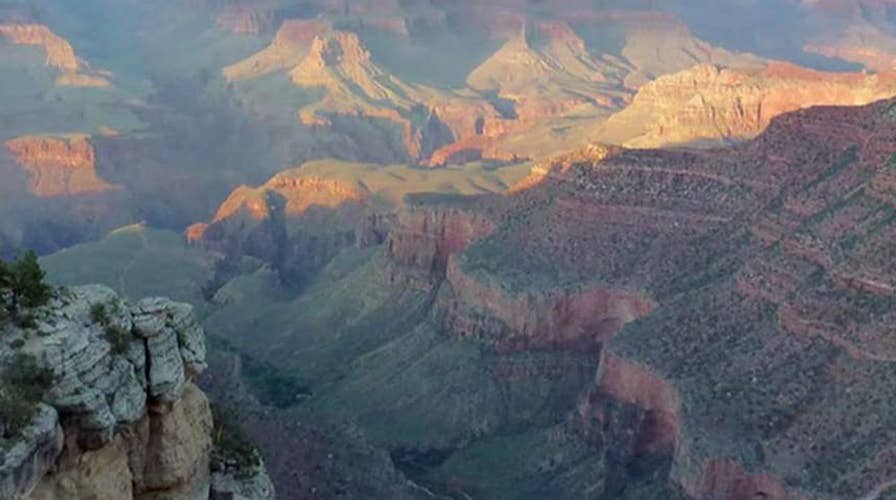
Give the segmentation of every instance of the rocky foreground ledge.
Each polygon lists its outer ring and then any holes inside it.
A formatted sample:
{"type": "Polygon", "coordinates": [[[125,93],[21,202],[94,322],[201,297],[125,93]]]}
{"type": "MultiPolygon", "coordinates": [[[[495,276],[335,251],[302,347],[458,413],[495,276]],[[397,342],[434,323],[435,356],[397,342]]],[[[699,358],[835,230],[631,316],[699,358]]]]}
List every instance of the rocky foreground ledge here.
{"type": "Polygon", "coordinates": [[[191,380],[205,369],[205,336],[189,305],[155,297],[130,304],[104,285],[59,289],[48,304],[0,326],[0,445],[0,499],[134,498],[139,499],[274,499],[274,489],[260,462],[249,470],[237,470],[230,464],[212,464],[213,458],[229,455],[214,448],[213,431],[217,432],[207,397],[191,380]]]}

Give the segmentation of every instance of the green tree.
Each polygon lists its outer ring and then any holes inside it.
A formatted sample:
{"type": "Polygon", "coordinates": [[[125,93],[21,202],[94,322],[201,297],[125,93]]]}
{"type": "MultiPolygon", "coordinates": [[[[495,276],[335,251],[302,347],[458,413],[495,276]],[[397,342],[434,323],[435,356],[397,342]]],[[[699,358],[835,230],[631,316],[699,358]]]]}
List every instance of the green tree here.
{"type": "Polygon", "coordinates": [[[22,254],[11,264],[4,264],[5,271],[0,271],[0,292],[5,293],[8,297],[7,307],[11,315],[15,317],[20,306],[29,307],[37,307],[46,303],[50,297],[51,287],[44,282],[45,274],[38,262],[36,254],[31,250],[22,254]]]}

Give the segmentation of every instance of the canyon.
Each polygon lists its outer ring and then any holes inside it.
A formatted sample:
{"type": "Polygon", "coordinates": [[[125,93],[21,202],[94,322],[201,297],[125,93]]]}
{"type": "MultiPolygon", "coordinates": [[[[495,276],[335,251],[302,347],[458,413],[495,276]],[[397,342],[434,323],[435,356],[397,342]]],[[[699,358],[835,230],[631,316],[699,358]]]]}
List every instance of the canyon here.
{"type": "Polygon", "coordinates": [[[896,475],[891,447],[896,424],[886,396],[893,388],[896,237],[896,84],[892,65],[896,17],[892,0],[728,2],[723,16],[705,2],[593,1],[261,0],[83,0],[10,0],[0,10],[0,257],[35,248],[56,289],[52,302],[34,312],[34,324],[0,326],[0,370],[25,353],[54,379],[22,434],[0,438],[0,496],[7,498],[260,498],[347,498],[602,498],[606,499],[887,498],[896,475]],[[257,462],[221,448],[222,414],[236,427],[238,448],[258,449],[257,462]]]}

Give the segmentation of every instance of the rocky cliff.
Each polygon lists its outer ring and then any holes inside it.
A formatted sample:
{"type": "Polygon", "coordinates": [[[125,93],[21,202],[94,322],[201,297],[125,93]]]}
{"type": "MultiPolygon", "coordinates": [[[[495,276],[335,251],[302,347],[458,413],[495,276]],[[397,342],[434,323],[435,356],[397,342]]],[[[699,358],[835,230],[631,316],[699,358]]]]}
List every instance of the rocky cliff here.
{"type": "Polygon", "coordinates": [[[79,66],[79,62],[70,43],[52,32],[47,26],[35,24],[8,24],[0,26],[0,34],[13,44],[38,46],[45,52],[47,64],[65,72],[76,72],[79,66]]]}
{"type": "Polygon", "coordinates": [[[76,57],[74,49],[68,41],[54,33],[50,28],[44,25],[34,24],[8,23],[10,24],[0,24],[0,35],[12,44],[36,46],[42,49],[46,55],[46,64],[62,72],[55,83],[60,86],[91,87],[105,87],[109,85],[108,80],[101,74],[91,73],[84,63],[76,57]]]}
{"type": "MultiPolygon", "coordinates": [[[[242,61],[224,68],[223,73],[227,81],[237,81],[257,77],[274,71],[289,69],[298,65],[308,53],[314,38],[330,29],[325,22],[317,20],[285,20],[270,43],[265,49],[242,61]]],[[[257,30],[251,26],[256,22],[254,13],[238,11],[227,11],[225,19],[219,18],[219,23],[235,24],[235,29],[244,30],[257,30]]]]}
{"type": "Polygon", "coordinates": [[[773,118],[785,113],[817,105],[861,105],[896,95],[896,78],[889,74],[872,75],[841,73],[824,73],[782,63],[772,63],[760,69],[731,69],[705,64],[677,73],[661,77],[641,88],[629,106],[600,125],[598,136],[602,140],[634,147],[657,147],[665,145],[698,144],[716,144],[720,142],[753,138],[766,128],[773,118]]]}
{"type": "Polygon", "coordinates": [[[500,113],[487,102],[467,95],[444,91],[425,86],[408,84],[387,71],[373,61],[371,54],[356,33],[342,31],[332,31],[315,37],[304,59],[289,72],[292,83],[302,88],[324,90],[318,102],[300,109],[298,113],[299,122],[311,126],[323,126],[352,135],[357,127],[357,118],[390,125],[408,161],[425,160],[439,147],[471,137],[483,135],[500,121],[500,113]]]}
{"type": "Polygon", "coordinates": [[[88,138],[83,136],[55,137],[51,136],[24,136],[7,141],[4,146],[16,163],[26,171],[29,178],[29,189],[32,194],[39,197],[57,197],[99,193],[117,187],[107,183],[98,177],[95,166],[96,161],[94,149],[88,138]]]}
{"type": "Polygon", "coordinates": [[[242,256],[256,257],[271,263],[281,274],[281,278],[298,284],[306,281],[313,272],[321,268],[341,250],[347,246],[379,243],[386,228],[379,226],[378,212],[371,206],[371,195],[363,185],[306,173],[300,168],[281,172],[257,189],[243,186],[234,190],[220,206],[211,222],[195,224],[186,230],[186,237],[189,242],[218,253],[232,261],[242,256]]]}
{"type": "Polygon", "coordinates": [[[6,325],[3,329],[2,359],[6,372],[3,389],[5,393],[3,451],[0,455],[0,486],[4,498],[38,499],[95,498],[184,499],[223,498],[213,491],[240,491],[234,478],[210,476],[213,422],[208,399],[191,381],[206,368],[204,334],[189,306],[162,299],[146,299],[130,304],[104,286],[86,286],[56,290],[50,304],[29,312],[29,322],[23,326],[6,325]],[[17,378],[41,380],[43,385],[23,394],[17,378]],[[24,394],[41,401],[32,407],[14,398],[24,394]]]}
{"type": "MultiPolygon", "coordinates": [[[[809,498],[874,497],[892,483],[891,438],[892,414],[878,394],[896,382],[887,374],[894,357],[886,332],[894,313],[893,206],[896,106],[892,100],[861,107],[822,107],[777,117],[757,139],[732,148],[715,150],[650,151],[595,147],[541,166],[508,197],[420,199],[391,234],[387,254],[395,268],[427,271],[436,290],[429,318],[448,337],[472,338],[503,356],[569,352],[596,353],[598,366],[592,387],[582,392],[565,430],[585,438],[605,466],[602,494],[611,499],[647,478],[656,487],[669,487],[690,498],[809,498]]],[[[532,374],[521,360],[515,371],[495,370],[495,377],[532,374]]],[[[434,477],[446,478],[457,472],[448,461],[434,477]]],[[[473,461],[483,449],[457,452],[473,461]]]]}

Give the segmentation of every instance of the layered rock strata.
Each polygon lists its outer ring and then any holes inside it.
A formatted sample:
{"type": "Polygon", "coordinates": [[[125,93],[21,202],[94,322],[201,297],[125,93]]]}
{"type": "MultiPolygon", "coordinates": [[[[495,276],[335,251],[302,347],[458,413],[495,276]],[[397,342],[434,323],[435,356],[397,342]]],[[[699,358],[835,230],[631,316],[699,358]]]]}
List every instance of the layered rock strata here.
{"type": "MultiPolygon", "coordinates": [[[[35,358],[37,365],[52,371],[52,382],[28,425],[17,434],[5,439],[0,459],[0,494],[3,498],[40,499],[92,498],[179,499],[204,499],[210,497],[210,458],[212,447],[212,415],[207,398],[191,381],[206,368],[204,334],[189,305],[158,298],[129,303],[104,286],[84,286],[58,290],[48,305],[33,311],[34,326],[23,329],[7,327],[3,336],[16,339],[0,353],[5,361],[22,354],[35,358]]],[[[239,491],[236,478],[217,478],[239,491]]]]}

